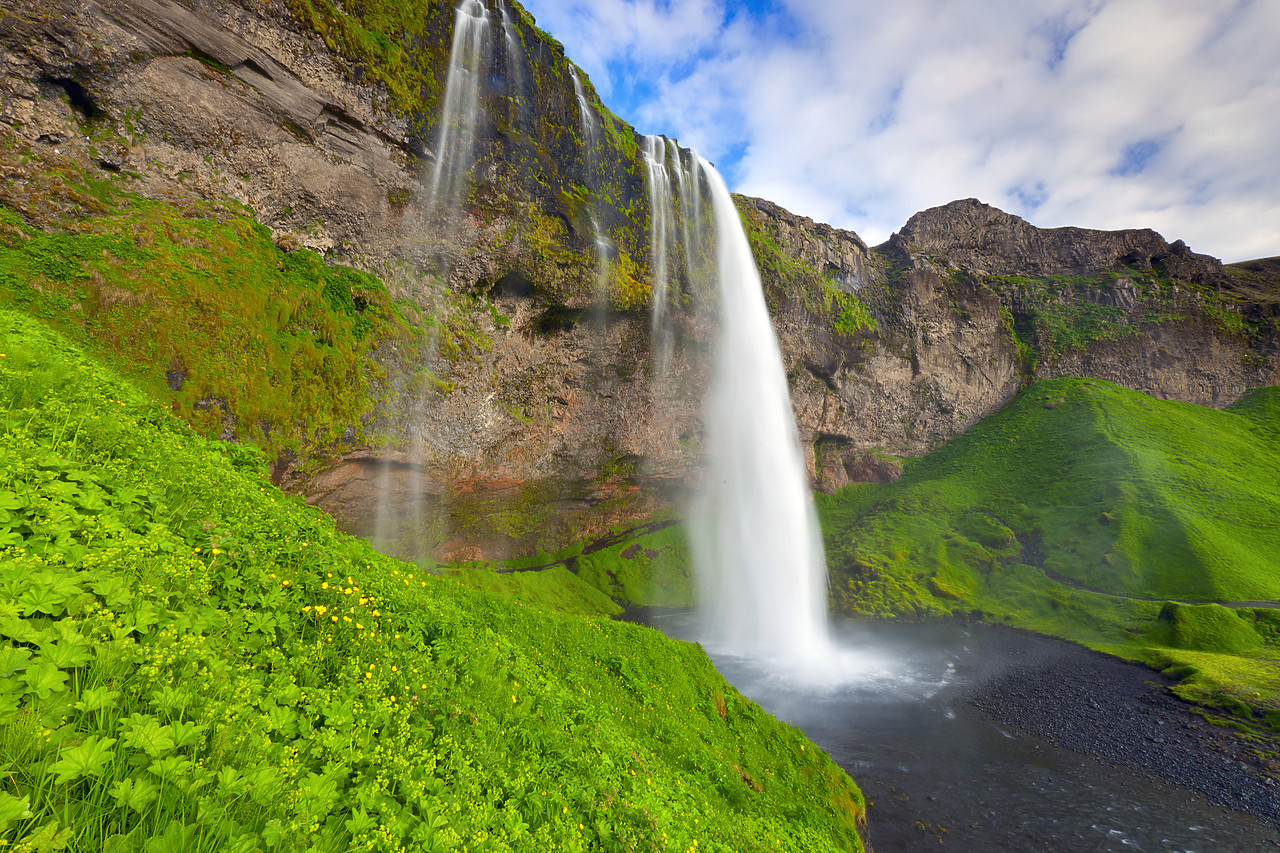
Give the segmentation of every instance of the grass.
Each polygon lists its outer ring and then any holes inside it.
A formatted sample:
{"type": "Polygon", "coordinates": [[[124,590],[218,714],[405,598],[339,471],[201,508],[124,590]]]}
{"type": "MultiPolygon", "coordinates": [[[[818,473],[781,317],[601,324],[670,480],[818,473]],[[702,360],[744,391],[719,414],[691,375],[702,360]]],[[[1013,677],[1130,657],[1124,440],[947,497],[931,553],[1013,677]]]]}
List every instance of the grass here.
{"type": "Polygon", "coordinates": [[[553,555],[544,554],[501,562],[475,562],[437,567],[464,584],[500,597],[547,609],[586,615],[616,616],[629,607],[692,607],[696,602],[696,586],[692,568],[692,556],[685,528],[672,519],[656,516],[642,526],[618,526],[607,535],[578,542],[553,555]]]}
{"type": "Polygon", "coordinates": [[[1100,380],[1064,379],[1032,384],[994,415],[926,457],[908,461],[901,481],[883,485],[856,485],[819,502],[831,565],[833,599],[843,611],[880,616],[987,618],[1055,635],[1165,668],[1185,665],[1183,693],[1203,699],[1229,693],[1263,710],[1280,706],[1277,678],[1280,646],[1266,611],[1248,607],[1247,602],[1280,600],[1280,388],[1259,389],[1224,411],[1155,399],[1100,380]]]}
{"type": "Polygon", "coordinates": [[[772,719],[721,679],[702,650],[635,625],[534,609],[380,555],[361,541],[338,534],[327,516],[272,487],[256,450],[206,440],[72,343],[23,313],[0,310],[0,766],[0,840],[14,850],[144,851],[553,850],[857,850],[865,802],[849,778],[797,731],[772,719]]]}

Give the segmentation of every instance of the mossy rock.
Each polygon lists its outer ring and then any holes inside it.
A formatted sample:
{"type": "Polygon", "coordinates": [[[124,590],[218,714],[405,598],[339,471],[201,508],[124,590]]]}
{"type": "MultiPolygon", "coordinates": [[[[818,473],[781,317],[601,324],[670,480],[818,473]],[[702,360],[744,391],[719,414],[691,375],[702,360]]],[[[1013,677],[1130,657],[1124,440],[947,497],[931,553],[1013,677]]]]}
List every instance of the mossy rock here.
{"type": "Polygon", "coordinates": [[[1161,609],[1156,624],[1149,633],[1150,637],[1163,645],[1174,648],[1230,654],[1238,654],[1262,645],[1262,638],[1251,625],[1229,608],[1216,604],[1191,605],[1169,602],[1161,609]]]}
{"type": "Polygon", "coordinates": [[[959,530],[965,537],[974,540],[989,548],[1000,550],[1008,549],[1016,545],[1016,538],[1014,532],[1002,523],[982,513],[971,513],[963,517],[959,525],[959,530]]]}
{"type": "Polygon", "coordinates": [[[968,572],[945,564],[933,577],[929,578],[928,585],[931,592],[938,597],[951,600],[967,600],[972,597],[976,589],[976,582],[973,576],[968,572]]]}

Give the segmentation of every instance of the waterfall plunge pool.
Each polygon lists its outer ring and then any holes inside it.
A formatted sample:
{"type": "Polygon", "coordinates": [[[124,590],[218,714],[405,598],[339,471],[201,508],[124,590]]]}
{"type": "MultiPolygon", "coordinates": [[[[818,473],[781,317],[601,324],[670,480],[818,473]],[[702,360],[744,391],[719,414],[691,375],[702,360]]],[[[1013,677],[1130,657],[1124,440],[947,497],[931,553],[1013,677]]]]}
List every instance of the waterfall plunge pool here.
{"type": "MultiPolygon", "coordinates": [[[[1160,674],[1059,641],[996,626],[843,622],[831,626],[840,651],[823,677],[800,680],[782,670],[707,649],[723,676],[772,714],[799,727],[855,779],[869,801],[870,840],[877,852],[922,850],[1063,851],[1269,851],[1280,845],[1280,789],[1241,764],[1240,743],[1208,726],[1164,690],[1160,674]],[[1267,820],[1215,805],[1191,789],[1198,788],[1270,816],[1267,820]],[[1154,777],[1178,778],[1182,785],[1154,777]]],[[[695,612],[649,613],[641,621],[680,639],[695,640],[701,635],[695,612]]]]}

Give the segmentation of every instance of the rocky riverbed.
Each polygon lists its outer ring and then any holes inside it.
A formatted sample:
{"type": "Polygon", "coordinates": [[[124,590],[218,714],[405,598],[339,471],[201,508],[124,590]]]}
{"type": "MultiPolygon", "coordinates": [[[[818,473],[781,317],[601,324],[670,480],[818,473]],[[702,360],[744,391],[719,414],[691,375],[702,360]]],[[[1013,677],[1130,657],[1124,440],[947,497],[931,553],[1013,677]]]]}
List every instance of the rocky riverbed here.
{"type": "MultiPolygon", "coordinates": [[[[857,781],[867,796],[870,839],[877,853],[928,850],[1249,852],[1280,848],[1280,786],[1266,764],[1265,749],[1206,721],[1169,691],[1170,681],[1160,673],[1061,641],[999,626],[941,623],[843,622],[832,627],[840,650],[825,684],[806,684],[766,663],[710,653],[729,681],[773,714],[800,727],[857,781]]],[[[698,639],[696,614],[685,612],[644,618],[674,636],[698,639]]]]}
{"type": "Polygon", "coordinates": [[[978,662],[973,683],[965,690],[964,701],[1003,726],[1130,771],[1149,775],[1195,792],[1221,807],[1253,814],[1280,830],[1280,791],[1275,754],[1280,744],[1246,741],[1230,729],[1210,723],[1189,704],[1169,692],[1172,680],[1156,671],[1061,641],[996,630],[992,632],[988,642],[1015,644],[1016,649],[998,670],[978,662]]]}

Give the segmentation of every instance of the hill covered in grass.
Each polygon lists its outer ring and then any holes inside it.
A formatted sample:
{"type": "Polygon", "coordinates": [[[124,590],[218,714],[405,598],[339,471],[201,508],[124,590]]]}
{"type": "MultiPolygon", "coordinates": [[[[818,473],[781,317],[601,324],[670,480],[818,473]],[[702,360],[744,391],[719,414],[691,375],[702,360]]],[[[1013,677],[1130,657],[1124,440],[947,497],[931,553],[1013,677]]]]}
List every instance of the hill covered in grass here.
{"type": "Polygon", "coordinates": [[[1188,696],[1241,698],[1264,709],[1280,707],[1280,611],[1248,605],[1280,599],[1280,388],[1259,389],[1223,411],[1156,399],[1100,380],[1066,379],[1031,384],[1001,410],[928,456],[907,461],[899,482],[856,485],[820,502],[836,605],[845,612],[871,615],[978,616],[1080,641],[1117,654],[1176,669],[1188,696]]]}
{"type": "Polygon", "coordinates": [[[542,611],[483,593],[375,553],[363,542],[338,534],[327,517],[268,484],[258,451],[201,438],[157,404],[28,315],[0,310],[0,761],[7,781],[0,795],[0,836],[12,849],[101,851],[594,850],[857,850],[866,807],[856,785],[796,730],[768,716],[721,679],[701,649],[635,625],[542,611]]]}

